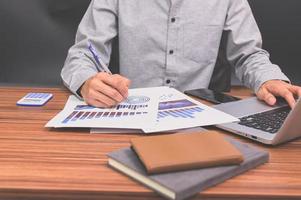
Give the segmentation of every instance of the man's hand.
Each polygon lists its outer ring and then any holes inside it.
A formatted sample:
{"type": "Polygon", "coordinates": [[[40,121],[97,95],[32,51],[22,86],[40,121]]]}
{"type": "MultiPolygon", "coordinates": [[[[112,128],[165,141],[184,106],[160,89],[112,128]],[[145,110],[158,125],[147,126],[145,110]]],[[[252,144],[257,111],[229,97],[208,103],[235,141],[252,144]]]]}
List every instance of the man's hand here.
{"type": "Polygon", "coordinates": [[[261,100],[265,101],[268,104],[272,106],[276,103],[276,98],[274,97],[279,96],[285,98],[291,108],[293,108],[296,102],[294,96],[296,96],[301,97],[301,87],[292,85],[283,81],[279,80],[272,80],[265,82],[260,88],[257,94],[257,97],[261,100]]]}
{"type": "Polygon", "coordinates": [[[114,106],[124,100],[128,95],[128,89],[130,84],[130,80],[117,74],[113,75],[104,72],[100,72],[86,81],[82,87],[80,92],[87,104],[98,107],[104,107],[106,108],[114,106]]]}

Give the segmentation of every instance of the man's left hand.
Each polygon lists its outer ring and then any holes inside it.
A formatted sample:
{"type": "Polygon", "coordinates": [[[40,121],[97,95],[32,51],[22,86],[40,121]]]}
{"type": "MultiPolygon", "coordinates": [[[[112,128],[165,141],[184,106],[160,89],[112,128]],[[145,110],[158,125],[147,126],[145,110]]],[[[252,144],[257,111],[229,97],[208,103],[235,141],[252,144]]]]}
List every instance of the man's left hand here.
{"type": "Polygon", "coordinates": [[[294,96],[298,96],[300,99],[301,95],[301,87],[289,84],[289,83],[279,80],[271,80],[266,82],[262,85],[257,93],[257,97],[261,100],[265,101],[267,104],[272,106],[275,105],[276,101],[276,97],[283,97],[288,103],[291,108],[295,107],[296,102],[294,96]]]}

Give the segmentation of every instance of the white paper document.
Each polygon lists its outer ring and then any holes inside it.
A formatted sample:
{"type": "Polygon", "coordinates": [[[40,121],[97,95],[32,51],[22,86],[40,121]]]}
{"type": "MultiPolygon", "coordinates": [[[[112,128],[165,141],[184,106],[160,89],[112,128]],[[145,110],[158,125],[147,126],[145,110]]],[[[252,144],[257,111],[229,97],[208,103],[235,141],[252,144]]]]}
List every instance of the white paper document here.
{"type": "Polygon", "coordinates": [[[163,131],[181,129],[202,126],[214,125],[238,121],[240,120],[230,115],[205,105],[176,90],[172,88],[163,88],[161,92],[157,118],[155,126],[152,125],[148,126],[146,125],[142,130],[147,133],[154,132],[159,132],[163,131]]]}
{"type": "Polygon", "coordinates": [[[74,96],[70,96],[63,110],[56,116],[46,124],[46,127],[74,127],[97,128],[99,129],[92,129],[91,133],[135,133],[148,133],[174,131],[203,126],[234,122],[239,120],[232,116],[205,105],[172,88],[166,87],[156,87],[152,88],[129,89],[129,96],[126,100],[115,107],[107,109],[97,108],[88,105],[78,99],[74,96]]]}
{"type": "Polygon", "coordinates": [[[130,89],[128,98],[117,106],[113,108],[98,108],[89,106],[85,103],[74,96],[70,96],[68,100],[64,109],[56,116],[46,124],[46,127],[73,127],[100,128],[98,127],[107,128],[118,128],[141,129],[146,123],[154,125],[157,117],[158,103],[159,95],[157,91],[164,87],[160,87],[158,88],[150,88],[130,89]]]}

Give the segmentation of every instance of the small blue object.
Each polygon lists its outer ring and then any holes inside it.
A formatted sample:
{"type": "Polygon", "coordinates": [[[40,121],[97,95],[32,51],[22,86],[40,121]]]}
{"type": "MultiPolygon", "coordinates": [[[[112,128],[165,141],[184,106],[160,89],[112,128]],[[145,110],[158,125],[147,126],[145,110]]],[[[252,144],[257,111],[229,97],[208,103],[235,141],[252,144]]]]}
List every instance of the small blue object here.
{"type": "Polygon", "coordinates": [[[29,93],[26,95],[16,103],[18,104],[16,105],[21,106],[42,106],[46,104],[53,96],[53,94],[49,93],[29,93]]]}

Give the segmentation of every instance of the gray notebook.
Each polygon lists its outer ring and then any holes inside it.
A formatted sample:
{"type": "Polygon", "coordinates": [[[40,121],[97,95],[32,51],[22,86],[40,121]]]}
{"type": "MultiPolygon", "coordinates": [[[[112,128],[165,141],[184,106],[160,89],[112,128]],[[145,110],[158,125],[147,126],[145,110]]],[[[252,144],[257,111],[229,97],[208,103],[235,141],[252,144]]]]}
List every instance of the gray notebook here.
{"type": "Polygon", "coordinates": [[[226,139],[231,143],[236,146],[236,148],[240,150],[244,157],[244,162],[239,165],[224,166],[177,172],[167,173],[152,175],[147,175],[145,168],[138,158],[135,152],[130,148],[125,148],[108,154],[109,159],[108,164],[112,167],[141,183],[165,197],[171,199],[181,200],[192,196],[207,188],[208,188],[224,181],[230,178],[262,164],[268,161],[269,157],[268,153],[251,146],[232,139],[226,139]]]}

